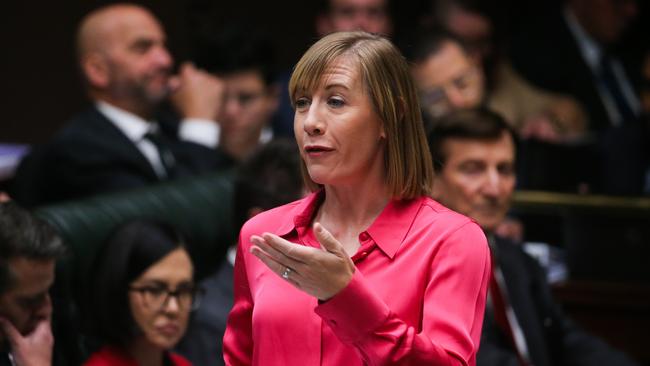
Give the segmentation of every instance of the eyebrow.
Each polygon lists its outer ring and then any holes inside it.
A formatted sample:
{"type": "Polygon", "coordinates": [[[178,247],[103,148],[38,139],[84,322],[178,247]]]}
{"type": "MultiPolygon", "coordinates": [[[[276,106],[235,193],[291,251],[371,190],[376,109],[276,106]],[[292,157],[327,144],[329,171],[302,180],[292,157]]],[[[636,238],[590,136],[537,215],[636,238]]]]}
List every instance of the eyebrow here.
{"type": "Polygon", "coordinates": [[[344,84],[338,83],[331,83],[333,84],[328,84],[325,86],[325,90],[327,90],[337,88],[342,88],[348,90],[350,90],[350,87],[344,84]]]}

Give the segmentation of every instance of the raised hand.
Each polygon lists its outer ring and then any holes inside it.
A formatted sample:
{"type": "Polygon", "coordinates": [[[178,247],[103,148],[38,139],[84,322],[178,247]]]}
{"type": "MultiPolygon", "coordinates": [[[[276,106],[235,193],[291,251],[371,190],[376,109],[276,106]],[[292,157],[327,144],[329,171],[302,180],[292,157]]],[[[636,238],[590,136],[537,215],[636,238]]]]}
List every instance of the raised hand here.
{"type": "Polygon", "coordinates": [[[51,366],[52,362],[52,351],[54,342],[54,338],[51,331],[51,322],[49,317],[41,320],[36,327],[31,333],[24,336],[15,328],[11,322],[4,318],[0,318],[0,327],[8,340],[11,347],[11,353],[14,359],[16,366],[51,366]]]}
{"type": "Polygon", "coordinates": [[[262,236],[252,235],[251,240],[254,245],[250,249],[251,253],[260,259],[274,272],[301,290],[323,301],[332,297],[347,286],[350,281],[355,270],[353,262],[337,239],[318,223],[314,223],[314,231],[317,239],[321,245],[321,249],[313,248],[290,242],[276,235],[265,232],[262,236]]]}
{"type": "Polygon", "coordinates": [[[197,68],[192,64],[187,62],[181,65],[179,74],[170,80],[170,85],[173,90],[171,97],[172,102],[183,118],[197,118],[211,120],[216,120],[223,106],[225,89],[225,83],[217,77],[197,68]]]}

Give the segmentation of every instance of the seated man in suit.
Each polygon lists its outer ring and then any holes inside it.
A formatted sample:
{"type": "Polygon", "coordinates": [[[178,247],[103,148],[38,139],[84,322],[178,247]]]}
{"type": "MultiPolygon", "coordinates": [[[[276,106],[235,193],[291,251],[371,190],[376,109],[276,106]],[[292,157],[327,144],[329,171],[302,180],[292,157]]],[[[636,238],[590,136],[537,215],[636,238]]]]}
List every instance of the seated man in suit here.
{"type": "Polygon", "coordinates": [[[534,259],[528,256],[518,245],[499,236],[495,231],[509,209],[510,201],[515,185],[514,165],[515,161],[515,136],[512,129],[498,114],[482,109],[470,109],[451,113],[435,123],[428,137],[436,173],[433,191],[434,197],[443,204],[476,220],[486,233],[491,247],[493,259],[493,279],[490,288],[480,347],[477,358],[477,366],[516,365],[557,366],[616,365],[635,365],[625,355],[611,348],[600,340],[582,331],[563,314],[553,299],[544,272],[534,259]]]}
{"type": "Polygon", "coordinates": [[[54,281],[56,259],[64,253],[63,243],[52,228],[12,202],[1,202],[0,207],[0,365],[52,365],[54,340],[51,328],[52,307],[49,290],[54,281]]]}
{"type": "Polygon", "coordinates": [[[35,149],[18,170],[13,198],[29,206],[78,198],[98,193],[132,188],[164,180],[203,173],[219,166],[220,160],[213,148],[218,138],[218,126],[214,120],[222,104],[223,82],[189,64],[182,65],[179,76],[172,76],[173,61],[165,45],[165,34],[157,19],[146,9],[136,5],[117,4],[106,6],[91,12],[82,20],[77,37],[78,59],[86,88],[93,105],[78,115],[46,146],[35,149]],[[165,118],[159,113],[161,105],[171,96],[174,105],[183,119],[180,123],[176,118],[165,118]]]}
{"type": "MultiPolygon", "coordinates": [[[[233,210],[235,226],[239,229],[248,219],[265,210],[299,199],[304,194],[300,168],[300,159],[298,149],[293,140],[277,139],[261,147],[240,166],[235,180],[233,210]]],[[[176,349],[185,356],[195,365],[223,365],[222,339],[225,331],[228,316],[233,304],[233,276],[236,247],[236,243],[229,248],[228,254],[218,270],[199,283],[206,291],[199,308],[194,312],[186,333],[176,349]]]]}
{"type": "MultiPolygon", "coordinates": [[[[587,110],[590,131],[601,131],[610,127],[634,123],[642,110],[636,88],[640,75],[631,64],[626,66],[617,47],[639,13],[639,5],[637,0],[567,0],[548,14],[541,14],[531,21],[524,23],[522,28],[513,38],[510,50],[514,67],[526,78],[536,85],[545,89],[570,95],[577,99],[587,110]]],[[[641,47],[648,43],[644,37],[639,37],[641,47]]]]}

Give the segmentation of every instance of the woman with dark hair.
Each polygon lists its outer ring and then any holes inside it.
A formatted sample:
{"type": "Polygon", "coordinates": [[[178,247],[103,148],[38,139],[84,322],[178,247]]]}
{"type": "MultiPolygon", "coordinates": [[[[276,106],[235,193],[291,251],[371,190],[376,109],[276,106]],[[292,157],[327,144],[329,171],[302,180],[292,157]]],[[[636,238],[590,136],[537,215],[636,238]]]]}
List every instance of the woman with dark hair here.
{"type": "Polygon", "coordinates": [[[234,272],[234,302],[224,338],[224,356],[226,365],[301,365],[475,365],[490,273],[490,258],[485,235],[473,221],[447,209],[431,198],[433,171],[414,85],[404,58],[387,39],[364,32],[342,32],[326,36],[311,47],[296,65],[289,86],[291,100],[295,109],[294,130],[299,148],[304,181],[312,193],[303,199],[256,215],[242,227],[234,272]]]}
{"type": "Polygon", "coordinates": [[[134,366],[185,366],[190,364],[186,359],[169,351],[180,340],[186,329],[190,311],[198,305],[197,292],[193,280],[193,265],[179,233],[166,224],[143,221],[134,221],[119,227],[111,236],[96,259],[89,293],[89,319],[92,333],[104,346],[87,360],[85,366],[121,365],[134,366]]]}

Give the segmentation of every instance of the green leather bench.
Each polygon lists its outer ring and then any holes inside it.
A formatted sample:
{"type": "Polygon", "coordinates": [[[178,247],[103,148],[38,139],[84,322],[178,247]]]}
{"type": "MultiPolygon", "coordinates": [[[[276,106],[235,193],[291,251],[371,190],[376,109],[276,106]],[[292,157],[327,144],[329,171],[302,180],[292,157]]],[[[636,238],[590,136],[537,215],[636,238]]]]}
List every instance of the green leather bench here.
{"type": "Polygon", "coordinates": [[[215,173],[209,175],[172,182],[130,191],[103,195],[78,201],[37,208],[34,213],[53,225],[63,238],[70,250],[70,255],[61,262],[63,274],[78,278],[85,276],[95,254],[111,232],[118,224],[137,218],[150,218],[170,223],[179,229],[186,237],[188,249],[195,263],[197,276],[201,277],[211,272],[220,261],[229,245],[235,240],[235,233],[232,227],[232,173],[215,173]]]}

